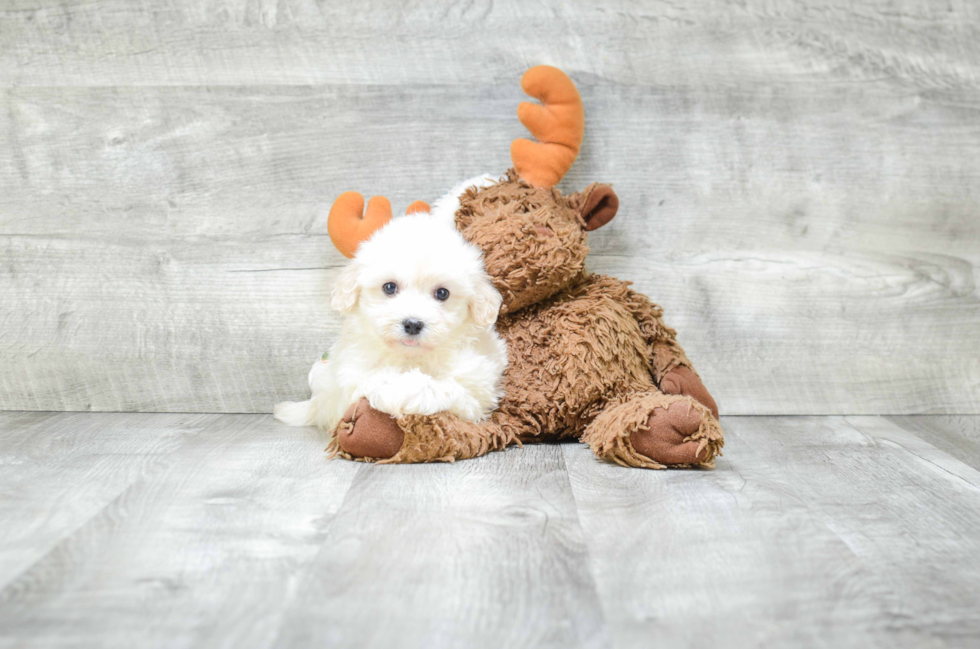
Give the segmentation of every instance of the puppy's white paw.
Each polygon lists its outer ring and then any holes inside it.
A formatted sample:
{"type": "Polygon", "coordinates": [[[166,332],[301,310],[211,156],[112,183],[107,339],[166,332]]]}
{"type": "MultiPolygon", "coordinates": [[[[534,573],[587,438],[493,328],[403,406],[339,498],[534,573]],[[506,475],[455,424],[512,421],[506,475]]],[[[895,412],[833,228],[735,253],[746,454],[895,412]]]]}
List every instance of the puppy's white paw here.
{"type": "Polygon", "coordinates": [[[408,414],[413,414],[405,411],[401,401],[390,394],[372,392],[365,395],[371,405],[374,409],[390,415],[395,418],[399,418],[408,414]]]}
{"type": "Polygon", "coordinates": [[[404,404],[404,409],[408,414],[425,415],[432,415],[445,409],[441,406],[446,400],[445,394],[434,385],[434,381],[421,386],[418,392],[407,398],[404,404]]]}
{"type": "Polygon", "coordinates": [[[466,398],[466,393],[455,381],[437,381],[430,376],[415,370],[403,373],[396,373],[380,376],[369,382],[365,394],[372,406],[376,409],[396,417],[407,415],[431,415],[448,410],[457,402],[466,398]]]}
{"type": "Polygon", "coordinates": [[[419,385],[418,391],[405,401],[404,410],[410,414],[431,415],[446,411],[451,412],[464,419],[475,421],[482,418],[482,409],[477,400],[473,397],[457,382],[450,380],[439,381],[434,379],[419,385]]]}
{"type": "Polygon", "coordinates": [[[368,379],[362,387],[363,396],[367,398],[373,408],[397,418],[409,414],[405,409],[405,403],[415,391],[410,389],[411,385],[404,373],[391,371],[380,373],[368,379]]]}
{"type": "Polygon", "coordinates": [[[466,394],[462,399],[457,400],[448,411],[462,419],[475,422],[480,421],[486,417],[486,413],[478,400],[466,394]]]}

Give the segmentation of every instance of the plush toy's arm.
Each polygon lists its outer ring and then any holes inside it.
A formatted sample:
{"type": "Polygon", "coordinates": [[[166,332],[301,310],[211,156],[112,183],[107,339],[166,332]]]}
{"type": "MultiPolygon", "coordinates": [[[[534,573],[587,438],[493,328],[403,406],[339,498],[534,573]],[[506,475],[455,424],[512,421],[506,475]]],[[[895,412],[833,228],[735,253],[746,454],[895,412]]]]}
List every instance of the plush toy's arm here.
{"type": "Polygon", "coordinates": [[[474,423],[460,418],[450,413],[440,413],[429,417],[412,416],[399,419],[398,423],[405,432],[405,439],[399,452],[387,461],[393,463],[411,463],[468,459],[484,455],[492,451],[499,450],[517,441],[516,437],[506,431],[500,424],[497,417],[478,423],[474,423]]]}
{"type": "Polygon", "coordinates": [[[717,419],[719,413],[717,404],[704,385],[680,344],[676,340],[676,331],[663,323],[661,307],[651,302],[645,295],[626,288],[624,297],[626,305],[637,321],[649,347],[653,378],[660,390],[667,394],[679,394],[691,396],[708,408],[717,419]]]}
{"type": "Polygon", "coordinates": [[[394,418],[373,408],[365,398],[351,406],[338,427],[327,449],[331,454],[353,459],[386,463],[412,463],[446,461],[473,458],[502,448],[518,441],[510,426],[501,425],[497,412],[492,419],[477,423],[467,421],[447,412],[427,416],[415,415],[394,418]]]}
{"type": "Polygon", "coordinates": [[[680,345],[676,340],[676,331],[664,324],[662,316],[663,312],[661,307],[653,303],[647,296],[627,288],[625,292],[625,304],[637,321],[650,349],[653,377],[658,386],[667,373],[677,367],[686,367],[693,370],[693,366],[680,345]]]}

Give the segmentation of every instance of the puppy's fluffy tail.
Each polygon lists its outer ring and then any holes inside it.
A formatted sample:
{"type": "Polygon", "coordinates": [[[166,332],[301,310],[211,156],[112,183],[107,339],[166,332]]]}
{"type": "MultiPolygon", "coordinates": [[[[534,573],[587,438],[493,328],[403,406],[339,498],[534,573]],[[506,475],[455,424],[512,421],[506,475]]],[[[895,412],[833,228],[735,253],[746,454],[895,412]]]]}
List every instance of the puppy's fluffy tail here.
{"type": "Polygon", "coordinates": [[[312,405],[312,399],[300,402],[293,402],[287,401],[277,404],[274,409],[274,417],[278,420],[290,426],[309,426],[315,424],[315,410],[312,405]]]}

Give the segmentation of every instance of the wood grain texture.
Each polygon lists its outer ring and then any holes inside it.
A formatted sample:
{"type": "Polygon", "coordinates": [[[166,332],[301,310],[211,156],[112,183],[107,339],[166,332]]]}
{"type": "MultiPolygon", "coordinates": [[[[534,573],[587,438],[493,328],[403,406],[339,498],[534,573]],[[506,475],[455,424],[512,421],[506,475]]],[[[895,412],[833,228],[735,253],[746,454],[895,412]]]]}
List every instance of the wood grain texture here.
{"type": "Polygon", "coordinates": [[[311,564],[284,619],[277,643],[285,647],[329,646],[334,647],[608,647],[608,637],[560,447],[552,445],[517,448],[452,465],[366,466],[358,475],[315,561],[311,564]]]}
{"type": "Polygon", "coordinates": [[[516,80],[528,65],[547,61],[565,67],[582,89],[588,120],[582,155],[562,186],[571,191],[597,180],[614,183],[623,207],[615,222],[592,235],[591,269],[629,279],[658,302],[726,414],[980,413],[980,17],[976,3],[903,2],[479,3],[449,4],[269,2],[64,2],[15,0],[0,8],[0,188],[0,409],[268,412],[276,401],[304,395],[307,366],[331,343],[338,325],[325,300],[341,259],[325,236],[326,208],[345,189],[389,195],[396,207],[434,197],[463,177],[507,168],[509,141],[524,133],[513,113],[522,96],[516,80]]]}
{"type": "MultiPolygon", "coordinates": [[[[4,480],[22,484],[31,501],[17,510],[18,543],[47,542],[45,518],[83,517],[54,544],[46,543],[29,566],[6,550],[10,539],[0,536],[0,574],[20,573],[0,584],[0,647],[289,647],[324,641],[330,646],[607,647],[607,635],[559,446],[530,447],[455,465],[377,467],[324,457],[321,437],[311,430],[290,429],[262,415],[209,416],[201,431],[187,439],[177,415],[78,415],[5,415],[4,441],[11,441],[4,480]],[[74,509],[81,496],[63,500],[46,499],[50,485],[30,484],[39,471],[29,465],[39,455],[33,443],[41,425],[78,450],[74,460],[83,467],[107,448],[92,428],[131,426],[135,441],[141,428],[166,431],[183,441],[154,472],[141,471],[159,452],[149,443],[142,453],[115,453],[112,461],[142,475],[100,508],[74,509]]],[[[42,465],[48,475],[74,482],[78,469],[56,454],[42,465]]],[[[112,473],[91,471],[89,490],[108,490],[118,481],[112,473]]]]}
{"type": "Polygon", "coordinates": [[[980,418],[972,417],[940,416],[908,416],[904,417],[891,417],[887,418],[891,423],[921,438],[938,449],[954,457],[975,469],[980,470],[980,418]]]}
{"type": "Polygon", "coordinates": [[[132,414],[93,416],[40,413],[0,413],[0,572],[0,588],[44,556],[137,481],[166,468],[170,457],[188,438],[198,434],[218,418],[212,415],[166,415],[150,418],[132,414]]]}
{"type": "MultiPolygon", "coordinates": [[[[283,605],[301,573],[303,564],[313,557],[358,468],[352,463],[326,461],[321,437],[312,431],[289,430],[264,416],[222,416],[183,443],[167,459],[166,466],[137,480],[47,551],[44,556],[0,589],[0,646],[95,646],[106,647],[193,646],[222,647],[267,646],[279,627],[283,605]]],[[[75,423],[80,415],[51,418],[49,428],[61,425],[61,435],[89,453],[99,451],[98,436],[75,423]]],[[[77,515],[70,500],[35,504],[35,517],[77,515]]],[[[96,426],[120,420],[120,416],[82,414],[82,420],[96,426]]],[[[165,428],[174,416],[142,415],[142,424],[165,428]]],[[[153,457],[129,457],[132,471],[153,457]]],[[[73,477],[53,462],[48,472],[73,477]]],[[[83,465],[88,458],[82,452],[76,461],[83,465]]],[[[171,435],[181,432],[170,423],[171,435]]]]}
{"type": "Polygon", "coordinates": [[[802,417],[798,418],[726,418],[726,455],[713,471],[650,473],[599,464],[587,450],[571,444],[563,448],[604,611],[616,646],[712,646],[969,647],[980,641],[980,592],[974,587],[980,577],[980,472],[886,419],[873,417],[802,417]]]}
{"type": "Polygon", "coordinates": [[[750,0],[721,3],[704,0],[686,2],[613,0],[601,3],[577,0],[396,3],[386,0],[319,2],[315,0],[175,0],[134,3],[124,0],[8,0],[0,11],[0,31],[8,36],[0,55],[0,79],[6,85],[266,85],[351,84],[366,85],[459,84],[479,80],[510,82],[532,64],[544,62],[631,85],[735,84],[779,78],[806,84],[809,76],[841,75],[858,80],[877,80],[887,76],[907,78],[940,88],[980,84],[975,65],[980,54],[980,9],[970,0],[937,3],[931,0],[750,0]]]}
{"type": "Polygon", "coordinates": [[[929,440],[956,440],[977,429],[979,417],[891,419],[878,417],[728,417],[726,454],[713,471],[646,471],[599,463],[583,444],[525,446],[450,465],[374,466],[324,458],[322,436],[309,429],[289,429],[263,415],[73,414],[4,413],[0,417],[0,647],[238,648],[245,647],[666,647],[974,647],[980,638],[980,471],[929,440]]]}

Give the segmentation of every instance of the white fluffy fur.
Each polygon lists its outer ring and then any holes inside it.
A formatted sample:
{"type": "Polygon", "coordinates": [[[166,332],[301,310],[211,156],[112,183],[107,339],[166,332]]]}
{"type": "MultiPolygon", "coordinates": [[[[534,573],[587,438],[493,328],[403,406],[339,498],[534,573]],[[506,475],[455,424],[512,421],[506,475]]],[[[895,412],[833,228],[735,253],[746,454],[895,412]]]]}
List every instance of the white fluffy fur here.
{"type": "Polygon", "coordinates": [[[501,378],[507,361],[506,347],[493,328],[501,301],[484,270],[480,251],[466,242],[453,226],[452,215],[458,205],[458,195],[476,179],[438,201],[432,213],[419,213],[396,218],[360,246],[353,260],[341,273],[333,289],[332,306],[344,314],[340,335],[329,351],[327,362],[316,361],[310,375],[312,398],[306,402],[283,402],[275,407],[276,418],[290,425],[314,425],[332,432],[349,406],[364,396],[377,409],[397,417],[408,414],[431,414],[448,411],[473,422],[485,418],[498,405],[501,378]],[[423,321],[425,326],[416,340],[406,334],[401,323],[408,317],[423,321]],[[438,287],[449,289],[449,299],[440,302],[433,295],[438,287]],[[396,283],[399,291],[391,297],[382,288],[387,281],[396,283]]]}
{"type": "Polygon", "coordinates": [[[431,212],[434,217],[447,222],[454,226],[455,220],[455,214],[461,204],[459,198],[469,187],[486,188],[500,180],[488,174],[482,174],[459,183],[443,196],[436,200],[432,206],[431,212]]]}

